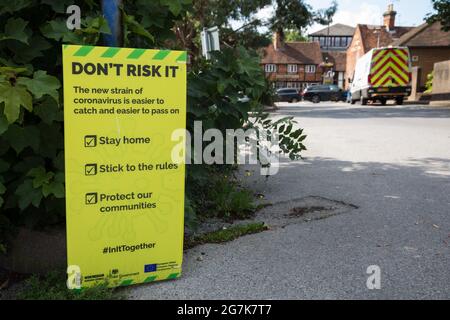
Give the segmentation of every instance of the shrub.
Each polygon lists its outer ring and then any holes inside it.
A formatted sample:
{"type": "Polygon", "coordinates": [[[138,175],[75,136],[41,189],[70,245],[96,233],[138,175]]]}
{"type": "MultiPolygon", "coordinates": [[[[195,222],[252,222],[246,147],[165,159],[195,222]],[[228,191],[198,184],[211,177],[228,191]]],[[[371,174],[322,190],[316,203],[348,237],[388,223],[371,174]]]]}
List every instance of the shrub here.
{"type": "MultiPolygon", "coordinates": [[[[69,31],[66,26],[65,8],[74,2],[70,0],[26,0],[6,2],[0,9],[0,20],[6,23],[0,31],[0,229],[0,250],[5,252],[4,239],[13,226],[41,227],[60,224],[65,221],[64,180],[64,157],[62,80],[61,52],[63,44],[99,45],[103,35],[110,33],[97,2],[90,0],[81,1],[82,25],[81,30],[69,31]]],[[[187,128],[192,131],[194,121],[203,121],[203,128],[234,129],[250,126],[272,133],[278,131],[282,134],[281,149],[293,159],[298,157],[301,151],[305,149],[302,143],[305,136],[293,127],[294,123],[290,117],[273,122],[261,110],[261,99],[267,91],[267,86],[257,53],[239,47],[225,49],[221,52],[215,53],[210,61],[197,58],[188,75],[188,91],[187,128]],[[257,112],[255,118],[249,119],[249,111],[257,112]],[[250,97],[246,103],[240,99],[243,95],[250,97]]],[[[188,18],[187,11],[192,10],[189,0],[169,0],[151,1],[136,0],[123,2],[123,28],[125,45],[129,47],[158,47],[176,46],[172,29],[175,21],[181,17],[188,18]]],[[[230,191],[225,199],[218,198],[219,193],[207,193],[209,176],[230,170],[227,166],[193,166],[188,166],[186,178],[187,189],[186,222],[191,226],[195,225],[197,214],[201,214],[204,203],[213,203],[217,200],[224,216],[236,212],[243,212],[248,205],[250,197],[230,191]],[[208,200],[198,194],[215,197],[208,200]]]]}
{"type": "Polygon", "coordinates": [[[425,86],[426,87],[426,91],[423,93],[427,93],[431,94],[433,89],[433,83],[434,73],[432,72],[427,75],[427,80],[425,86]]]}

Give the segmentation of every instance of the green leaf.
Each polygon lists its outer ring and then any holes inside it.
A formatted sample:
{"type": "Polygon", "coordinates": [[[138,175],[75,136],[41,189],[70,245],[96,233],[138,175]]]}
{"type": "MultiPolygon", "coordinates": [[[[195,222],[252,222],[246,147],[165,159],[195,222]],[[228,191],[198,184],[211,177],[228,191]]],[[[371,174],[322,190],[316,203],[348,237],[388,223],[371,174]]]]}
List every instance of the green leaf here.
{"type": "Polygon", "coordinates": [[[171,12],[174,16],[178,16],[181,11],[182,7],[182,1],[178,0],[161,0],[161,4],[167,6],[171,12]]]}
{"type": "Polygon", "coordinates": [[[15,0],[13,1],[5,1],[1,3],[2,8],[0,10],[0,14],[7,13],[13,13],[29,6],[32,2],[32,0],[15,0]]]}
{"type": "Polygon", "coordinates": [[[47,184],[49,184],[50,180],[54,177],[54,173],[52,172],[46,172],[46,170],[42,167],[37,167],[39,168],[34,168],[26,175],[33,178],[33,188],[38,188],[43,186],[47,184]]]}
{"type": "Polygon", "coordinates": [[[57,155],[53,160],[53,166],[57,169],[63,171],[64,171],[64,164],[65,166],[64,159],[64,151],[60,151],[57,155]]]}
{"type": "Polygon", "coordinates": [[[284,134],[289,134],[292,130],[293,126],[292,123],[288,125],[284,132],[284,134]]]}
{"type": "Polygon", "coordinates": [[[85,23],[86,27],[80,30],[84,33],[93,34],[103,33],[106,34],[111,34],[111,32],[108,24],[106,19],[104,17],[100,16],[100,17],[93,18],[89,17],[87,18],[85,23]]]}
{"type": "MultiPolygon", "coordinates": [[[[14,67],[8,66],[6,67],[0,67],[0,74],[5,75],[8,77],[15,77],[19,74],[21,73],[25,73],[29,70],[27,68],[19,67],[14,67]]],[[[7,80],[3,79],[1,80],[4,82],[7,80]]]]}
{"type": "Polygon", "coordinates": [[[28,23],[24,20],[20,18],[9,18],[5,26],[5,31],[3,36],[0,40],[8,40],[12,39],[28,44],[28,36],[24,31],[28,23]]]}
{"type": "Polygon", "coordinates": [[[0,173],[3,173],[8,171],[10,167],[10,164],[4,160],[2,159],[0,159],[0,173]]]}
{"type": "Polygon", "coordinates": [[[57,155],[58,150],[63,149],[63,133],[61,129],[61,125],[58,123],[54,123],[50,124],[40,123],[38,127],[40,135],[40,139],[41,143],[39,149],[39,155],[52,159],[54,159],[57,155]]]}
{"type": "Polygon", "coordinates": [[[6,118],[2,113],[0,116],[0,135],[2,135],[8,128],[9,124],[6,118]]]}
{"type": "Polygon", "coordinates": [[[69,43],[78,44],[82,42],[82,37],[74,31],[68,30],[66,25],[66,21],[63,19],[56,19],[48,22],[40,28],[41,32],[46,38],[53,39],[57,41],[61,41],[69,43]]]}
{"type": "Polygon", "coordinates": [[[26,86],[30,92],[32,92],[36,99],[38,99],[47,94],[54,98],[57,101],[59,101],[58,89],[61,87],[59,80],[53,76],[47,75],[47,71],[39,70],[34,73],[33,79],[22,77],[17,78],[17,84],[21,84],[26,86]]]}
{"type": "Polygon", "coordinates": [[[125,34],[125,38],[128,39],[128,34],[131,32],[146,38],[153,42],[154,42],[154,38],[139,22],[135,20],[134,16],[124,14],[124,17],[123,17],[126,28],[125,34]]]}
{"type": "Polygon", "coordinates": [[[63,111],[59,108],[57,103],[54,99],[49,96],[46,96],[41,102],[33,107],[33,112],[41,118],[43,122],[47,124],[51,124],[55,121],[63,121],[63,111]]]}
{"type": "Polygon", "coordinates": [[[75,3],[75,1],[71,0],[41,0],[42,3],[50,5],[53,10],[58,13],[66,13],[66,8],[70,5],[75,3]]]}
{"type": "Polygon", "coordinates": [[[12,172],[19,173],[22,175],[26,175],[31,169],[41,166],[45,166],[45,159],[39,156],[34,155],[36,156],[25,157],[13,165],[12,172]]]}
{"type": "Polygon", "coordinates": [[[0,194],[4,194],[6,191],[6,187],[2,184],[4,183],[0,182],[0,194]]]}
{"type": "Polygon", "coordinates": [[[67,27],[64,21],[58,20],[53,20],[49,22],[41,27],[41,31],[44,36],[50,39],[53,39],[57,41],[61,40],[65,35],[68,31],[67,27]]]}
{"type": "Polygon", "coordinates": [[[10,148],[10,146],[8,142],[4,138],[0,138],[0,158],[6,154],[10,148]]]}
{"type": "Polygon", "coordinates": [[[42,193],[45,198],[52,194],[57,198],[64,198],[65,191],[64,186],[64,173],[60,172],[56,174],[52,172],[48,172],[42,167],[38,167],[32,169],[27,175],[33,178],[32,183],[33,188],[37,189],[42,187],[42,193]]]}
{"type": "Polygon", "coordinates": [[[38,208],[42,199],[43,195],[40,189],[35,189],[33,186],[32,180],[28,179],[27,179],[17,188],[15,194],[19,197],[18,201],[19,207],[22,210],[26,209],[30,204],[38,208]]]}
{"type": "Polygon", "coordinates": [[[9,83],[0,83],[0,103],[4,101],[4,113],[9,123],[12,123],[18,119],[20,114],[20,106],[22,106],[28,110],[32,112],[32,98],[28,91],[22,86],[17,85],[12,87],[9,83]]]}
{"type": "Polygon", "coordinates": [[[8,44],[8,48],[14,53],[14,61],[21,63],[27,63],[38,57],[44,56],[43,52],[51,48],[52,48],[51,44],[40,35],[33,35],[30,40],[29,46],[21,42],[13,42],[8,44]]]}
{"type": "Polygon", "coordinates": [[[290,134],[290,136],[291,138],[296,139],[302,134],[302,130],[297,130],[293,132],[290,134]]]}
{"type": "Polygon", "coordinates": [[[17,125],[13,124],[8,129],[4,134],[4,136],[8,141],[13,149],[18,153],[22,151],[27,147],[31,147],[37,153],[39,146],[39,129],[35,126],[31,126],[21,127],[17,125]]]}
{"type": "Polygon", "coordinates": [[[60,198],[58,199],[64,198],[65,194],[65,189],[63,183],[56,181],[52,181],[51,183],[43,186],[42,188],[42,192],[45,198],[52,194],[56,197],[54,198],[60,198]]]}

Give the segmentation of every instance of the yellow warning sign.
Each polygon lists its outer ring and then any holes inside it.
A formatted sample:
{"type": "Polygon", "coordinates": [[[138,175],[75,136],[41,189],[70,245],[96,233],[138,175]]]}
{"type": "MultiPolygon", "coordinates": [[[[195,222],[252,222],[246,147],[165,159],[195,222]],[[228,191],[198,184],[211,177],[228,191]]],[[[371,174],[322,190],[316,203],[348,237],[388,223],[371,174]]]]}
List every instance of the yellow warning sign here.
{"type": "Polygon", "coordinates": [[[66,199],[68,271],[68,288],[90,287],[106,281],[111,287],[178,278],[181,273],[184,221],[184,185],[185,169],[184,164],[174,163],[171,157],[172,150],[179,142],[171,140],[172,133],[178,129],[185,129],[186,117],[186,52],[178,51],[66,45],[63,50],[65,142],[66,199]]]}

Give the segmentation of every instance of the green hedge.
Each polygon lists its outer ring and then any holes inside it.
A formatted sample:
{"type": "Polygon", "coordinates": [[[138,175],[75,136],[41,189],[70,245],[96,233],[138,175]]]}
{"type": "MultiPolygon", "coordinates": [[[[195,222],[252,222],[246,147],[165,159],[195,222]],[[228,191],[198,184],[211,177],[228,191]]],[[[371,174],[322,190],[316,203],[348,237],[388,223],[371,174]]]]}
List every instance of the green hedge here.
{"type": "MultiPolygon", "coordinates": [[[[0,245],[14,226],[41,227],[63,223],[65,218],[62,74],[61,57],[63,43],[101,45],[102,34],[109,34],[109,29],[98,5],[99,1],[87,0],[76,3],[81,7],[82,29],[69,32],[66,26],[66,7],[73,4],[72,0],[17,0],[2,2],[0,9],[0,21],[5,22],[4,26],[0,26],[0,245]]],[[[305,148],[302,143],[305,137],[300,130],[295,129],[291,117],[273,123],[265,114],[259,112],[256,118],[249,122],[248,111],[260,111],[262,98],[267,99],[268,88],[256,54],[241,47],[227,49],[214,55],[210,62],[197,57],[188,75],[188,119],[187,128],[191,130],[195,120],[203,120],[203,128],[234,129],[257,124],[264,130],[271,132],[278,130],[282,136],[282,150],[295,160],[305,148]],[[238,102],[243,93],[251,99],[247,102],[238,102]]],[[[123,28],[125,47],[182,49],[172,30],[175,21],[192,9],[190,0],[124,1],[123,14],[123,28]]],[[[197,196],[199,192],[208,195],[207,179],[211,176],[230,169],[225,166],[189,166],[187,177],[187,223],[194,224],[196,215],[203,210],[205,199],[197,196]]],[[[4,251],[5,247],[1,245],[0,250],[4,251]]]]}

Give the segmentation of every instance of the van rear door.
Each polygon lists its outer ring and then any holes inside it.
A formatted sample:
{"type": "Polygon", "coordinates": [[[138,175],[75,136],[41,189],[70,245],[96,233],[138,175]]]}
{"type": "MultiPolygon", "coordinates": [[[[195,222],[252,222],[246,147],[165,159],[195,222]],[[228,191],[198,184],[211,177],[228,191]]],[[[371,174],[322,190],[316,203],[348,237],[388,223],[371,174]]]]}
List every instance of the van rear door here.
{"type": "Polygon", "coordinates": [[[398,48],[388,48],[374,49],[372,56],[371,67],[369,77],[369,85],[374,88],[387,87],[387,88],[402,87],[410,86],[411,78],[409,50],[406,48],[400,47],[398,48]]]}

